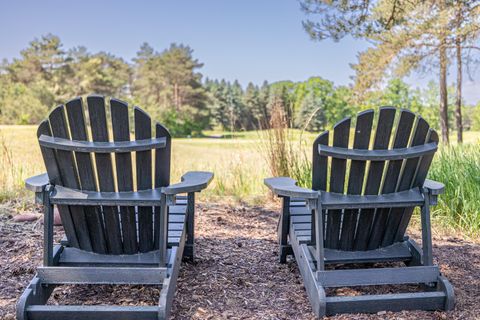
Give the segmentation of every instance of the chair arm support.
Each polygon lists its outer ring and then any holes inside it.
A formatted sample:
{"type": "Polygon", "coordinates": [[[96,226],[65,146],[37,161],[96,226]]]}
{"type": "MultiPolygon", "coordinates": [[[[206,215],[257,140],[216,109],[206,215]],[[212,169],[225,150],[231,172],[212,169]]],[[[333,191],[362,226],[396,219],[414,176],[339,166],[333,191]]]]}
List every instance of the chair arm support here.
{"type": "Polygon", "coordinates": [[[436,196],[444,193],[445,189],[445,185],[442,183],[432,180],[426,179],[423,186],[426,190],[427,189],[430,194],[436,196]]]}
{"type": "Polygon", "coordinates": [[[180,183],[174,184],[167,187],[162,188],[162,192],[167,195],[173,195],[181,193],[199,192],[204,189],[209,185],[212,180],[214,176],[212,172],[195,171],[191,171],[183,175],[180,183]]]}
{"type": "Polygon", "coordinates": [[[264,184],[275,194],[279,196],[288,197],[296,197],[306,199],[317,199],[319,194],[318,192],[311,189],[300,187],[296,185],[296,180],[288,177],[275,177],[273,178],[268,178],[264,180],[264,184]]]}
{"type": "Polygon", "coordinates": [[[26,189],[35,192],[35,193],[39,193],[43,191],[45,187],[49,184],[49,178],[47,173],[42,174],[30,177],[25,180],[25,185],[26,189]]]}

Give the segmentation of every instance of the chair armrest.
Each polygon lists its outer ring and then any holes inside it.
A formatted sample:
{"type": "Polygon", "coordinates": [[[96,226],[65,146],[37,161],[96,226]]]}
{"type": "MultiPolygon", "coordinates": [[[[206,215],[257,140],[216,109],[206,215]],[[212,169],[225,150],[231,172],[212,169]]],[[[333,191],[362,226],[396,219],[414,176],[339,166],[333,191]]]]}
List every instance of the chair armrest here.
{"type": "Polygon", "coordinates": [[[430,194],[436,196],[444,193],[445,189],[445,185],[442,183],[435,181],[427,179],[426,179],[423,186],[425,188],[429,191],[430,194]]]}
{"type": "Polygon", "coordinates": [[[32,191],[36,193],[40,193],[44,190],[45,186],[49,184],[49,178],[47,173],[42,174],[30,177],[25,180],[25,185],[26,189],[32,191]]]}
{"type": "Polygon", "coordinates": [[[182,182],[168,186],[163,188],[163,193],[167,195],[173,195],[181,193],[199,192],[207,187],[210,183],[214,177],[213,173],[209,172],[195,171],[191,171],[183,175],[181,179],[182,182]]]}
{"type": "Polygon", "coordinates": [[[265,185],[270,188],[272,192],[279,196],[290,197],[296,197],[306,199],[314,199],[318,198],[318,192],[311,189],[300,187],[296,185],[296,180],[286,177],[276,177],[272,178],[268,178],[264,180],[265,185]]]}

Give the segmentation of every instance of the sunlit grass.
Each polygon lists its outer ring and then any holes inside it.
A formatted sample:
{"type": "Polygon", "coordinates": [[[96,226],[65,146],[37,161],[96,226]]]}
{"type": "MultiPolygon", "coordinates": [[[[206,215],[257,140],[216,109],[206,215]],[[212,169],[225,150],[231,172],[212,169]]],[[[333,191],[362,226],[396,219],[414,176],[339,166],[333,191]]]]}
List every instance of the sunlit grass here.
{"type": "MultiPolygon", "coordinates": [[[[242,138],[226,139],[209,138],[195,139],[174,139],[172,146],[172,182],[180,181],[180,177],[187,171],[198,170],[211,171],[215,173],[215,178],[211,186],[200,194],[200,199],[206,199],[212,197],[228,196],[238,200],[257,200],[265,196],[266,190],[263,186],[263,179],[267,174],[266,166],[263,158],[258,149],[258,135],[254,132],[250,133],[251,139],[242,138]]],[[[24,179],[30,176],[45,172],[45,169],[35,133],[37,126],[12,126],[0,125],[0,202],[16,198],[20,200],[24,199],[28,194],[24,189],[24,179]]]]}
{"type": "Polygon", "coordinates": [[[439,197],[439,203],[433,212],[434,219],[445,227],[452,229],[460,229],[472,236],[478,236],[480,231],[480,144],[467,144],[462,146],[451,146],[441,148],[434,161],[429,177],[445,184],[445,193],[439,197]]]}
{"type": "MultiPolygon", "coordinates": [[[[173,143],[172,170],[172,182],[178,181],[183,173],[193,170],[207,170],[215,173],[215,178],[211,186],[199,195],[200,200],[216,201],[221,198],[254,203],[265,201],[268,197],[267,189],[263,185],[263,179],[271,175],[265,157],[261,153],[263,136],[257,132],[239,132],[228,138],[218,138],[223,133],[216,133],[216,138],[174,139],[173,143]]],[[[433,218],[436,225],[451,230],[460,230],[472,236],[479,236],[480,229],[480,132],[465,132],[466,145],[460,146],[441,147],[435,158],[429,177],[444,183],[446,187],[446,193],[440,196],[439,205],[433,209],[433,218]]],[[[37,126],[0,126],[0,202],[15,200],[24,203],[33,200],[33,196],[24,190],[24,179],[45,171],[35,133],[37,126]]],[[[308,152],[315,135],[306,132],[302,137],[308,152]]],[[[292,130],[290,135],[295,144],[300,140],[300,130],[292,130]]]]}

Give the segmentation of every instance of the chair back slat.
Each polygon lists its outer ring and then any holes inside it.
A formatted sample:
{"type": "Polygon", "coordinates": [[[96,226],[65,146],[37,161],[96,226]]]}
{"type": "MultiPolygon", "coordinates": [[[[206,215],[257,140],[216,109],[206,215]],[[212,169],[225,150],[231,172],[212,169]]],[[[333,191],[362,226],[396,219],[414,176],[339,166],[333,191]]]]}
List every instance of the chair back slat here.
{"type": "MultiPolygon", "coordinates": [[[[109,142],[109,136],[106,113],[105,102],[103,96],[88,96],[87,101],[92,137],[92,141],[105,142],[109,142]]],[[[109,253],[114,254],[119,254],[123,253],[123,248],[121,235],[119,214],[117,207],[110,206],[102,207],[105,226],[105,235],[109,253]]],[[[110,192],[115,192],[115,187],[111,154],[105,154],[95,154],[96,171],[99,184],[99,191],[110,192]]]]}
{"type": "MultiPolygon", "coordinates": [[[[400,118],[396,127],[395,137],[393,143],[393,149],[401,149],[406,148],[409,142],[411,131],[415,118],[414,114],[407,110],[402,110],[400,113],[400,118]]],[[[390,208],[382,208],[376,210],[371,232],[367,248],[368,250],[376,249],[381,243],[384,234],[390,208]]],[[[396,191],[396,188],[403,162],[403,160],[392,160],[388,162],[386,172],[383,178],[383,184],[381,193],[392,193],[396,191]]]]}
{"type": "MultiPolygon", "coordinates": [[[[381,246],[387,246],[393,244],[395,239],[396,234],[398,231],[398,227],[402,218],[404,209],[400,208],[392,208],[389,213],[384,236],[382,241],[381,246]]],[[[421,157],[417,157],[415,158],[410,158],[406,160],[401,177],[398,183],[397,191],[404,191],[410,189],[412,186],[413,180],[421,157]]],[[[412,147],[425,145],[429,127],[428,123],[423,118],[419,117],[413,134],[411,145],[412,147]]]]}
{"type": "MultiPolygon", "coordinates": [[[[100,207],[84,207],[83,209],[88,227],[87,229],[93,251],[100,253],[107,253],[107,248],[104,227],[100,207]]],[[[66,103],[65,105],[71,137],[71,139],[79,141],[88,141],[88,134],[85,122],[85,117],[83,105],[81,98],[76,98],[66,103]]],[[[97,186],[92,158],[90,153],[80,152],[75,152],[75,159],[81,187],[82,190],[96,190],[97,186]]]]}
{"type": "MultiPolygon", "coordinates": [[[[113,140],[117,142],[120,141],[130,141],[129,109],[127,104],[122,101],[115,99],[110,99],[110,108],[112,124],[113,140]]],[[[137,233],[135,207],[119,207],[122,227],[123,241],[123,249],[126,254],[130,254],[138,252],[137,233]]],[[[120,152],[115,153],[116,173],[118,192],[127,191],[134,191],[133,175],[132,170],[132,156],[131,152],[120,152]]]]}
{"type": "MultiPolygon", "coordinates": [[[[325,243],[330,248],[337,248],[339,244],[339,240],[342,212],[341,210],[328,210],[326,219],[327,223],[325,243]]],[[[346,168],[347,161],[344,159],[332,158],[331,164],[330,187],[331,192],[343,193],[344,191],[346,168]]],[[[350,130],[350,119],[348,118],[340,122],[334,127],[333,146],[347,148],[348,146],[350,130]]]]}
{"type": "MultiPolygon", "coordinates": [[[[154,184],[155,188],[159,188],[167,186],[170,184],[170,177],[171,155],[171,138],[170,134],[166,128],[160,124],[157,123],[155,127],[155,132],[156,138],[165,138],[166,142],[165,147],[155,150],[155,179],[154,184]]],[[[154,248],[159,250],[159,236],[161,231],[160,228],[160,223],[156,223],[160,221],[160,215],[161,207],[154,207],[154,248]]],[[[166,208],[168,219],[168,208],[166,208]]],[[[168,220],[166,223],[168,227],[168,220]]]]}
{"type": "MultiPolygon", "coordinates": [[[[145,252],[153,250],[154,246],[153,235],[153,212],[151,207],[138,207],[139,222],[139,248],[140,252],[145,252]]],[[[142,151],[136,153],[136,166],[137,186],[137,190],[152,189],[152,151],[142,151]]],[[[151,118],[139,108],[134,108],[135,136],[136,139],[148,139],[152,137],[151,118]]]]}
{"type": "MultiPolygon", "coordinates": [[[[395,116],[395,108],[380,108],[376,129],[372,150],[383,150],[388,149],[395,116]]],[[[367,246],[375,211],[374,209],[362,209],[359,214],[359,218],[356,231],[353,250],[365,250],[367,246]]],[[[375,195],[379,192],[384,171],[385,161],[370,161],[364,193],[366,195],[375,195]]]]}
{"type": "MultiPolygon", "coordinates": [[[[416,174],[413,180],[412,187],[417,187],[422,186],[427,176],[434,154],[428,154],[430,155],[423,156],[419,162],[416,174]]],[[[413,208],[407,208],[402,212],[402,217],[396,232],[395,241],[401,241],[404,236],[410,220],[411,216],[413,212],[413,208]]],[[[438,134],[432,129],[430,129],[428,135],[427,141],[430,143],[437,143],[438,145],[439,139],[438,134]]]]}
{"type": "MultiPolygon", "coordinates": [[[[52,149],[44,147],[40,147],[42,155],[50,182],[56,185],[58,184],[63,185],[62,175],[59,166],[57,162],[57,158],[56,151],[52,149]]],[[[72,219],[70,209],[68,206],[58,206],[58,209],[66,235],[68,238],[72,246],[79,247],[79,245],[72,219]]],[[[52,136],[50,125],[48,118],[47,120],[42,121],[37,131],[37,137],[40,137],[42,135],[47,135],[52,136]]]]}
{"type": "MultiPolygon", "coordinates": [[[[365,150],[369,148],[374,113],[372,110],[368,110],[359,114],[356,121],[353,146],[354,149],[365,150]]],[[[342,224],[339,248],[343,250],[352,250],[353,248],[355,233],[359,210],[345,210],[342,224]]],[[[360,195],[362,192],[367,161],[363,160],[351,160],[347,194],[360,195]]]]}
{"type": "MultiPolygon", "coordinates": [[[[86,250],[92,250],[92,247],[88,231],[86,216],[83,208],[76,206],[69,206],[70,215],[61,216],[62,222],[75,230],[77,240],[80,248],[86,250]]],[[[57,162],[59,166],[63,183],[66,187],[80,189],[78,174],[72,151],[56,150],[57,158],[57,162]]],[[[64,106],[59,106],[52,111],[49,118],[53,136],[60,138],[69,139],[70,135],[67,124],[65,114],[65,110],[64,106]]]]}
{"type": "MultiPolygon", "coordinates": [[[[378,119],[374,124],[374,112],[370,110],[362,112],[357,116],[353,141],[349,142],[351,119],[344,119],[334,127],[332,146],[329,146],[328,133],[323,133],[314,141],[313,174],[312,186],[316,190],[325,191],[334,194],[357,195],[374,195],[394,193],[411,189],[421,187],[424,181],[438,143],[438,137],[425,121],[408,110],[397,111],[391,107],[380,108],[378,119]],[[372,134],[375,134],[371,148],[370,143],[372,134]],[[348,184],[344,185],[347,176],[348,184]]],[[[333,209],[323,210],[324,222],[324,244],[326,248],[352,251],[371,250],[390,245],[397,241],[401,241],[413,211],[413,207],[402,207],[393,205],[389,208],[371,208],[349,206],[344,209],[333,209]]]]}

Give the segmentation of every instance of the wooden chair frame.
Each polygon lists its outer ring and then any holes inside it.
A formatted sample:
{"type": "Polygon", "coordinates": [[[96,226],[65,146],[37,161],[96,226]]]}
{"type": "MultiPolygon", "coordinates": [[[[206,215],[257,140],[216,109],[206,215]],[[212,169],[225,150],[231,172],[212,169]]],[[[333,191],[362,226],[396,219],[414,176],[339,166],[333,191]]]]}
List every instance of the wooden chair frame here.
{"type": "MultiPolygon", "coordinates": [[[[443,184],[428,179],[424,181],[422,186],[390,193],[361,195],[330,192],[324,191],[325,186],[316,190],[299,187],[293,179],[285,177],[265,179],[265,183],[274,194],[282,198],[282,212],[279,219],[278,230],[279,254],[280,262],[285,264],[287,255],[294,255],[304,281],[305,287],[315,315],[319,317],[341,313],[377,312],[384,310],[396,311],[421,309],[426,310],[451,310],[454,306],[454,295],[452,286],[441,274],[438,267],[433,264],[430,213],[430,206],[437,204],[437,198],[444,190],[443,184]],[[411,208],[411,213],[414,207],[421,207],[422,247],[418,246],[413,240],[403,235],[395,235],[393,243],[385,246],[381,245],[377,248],[364,250],[344,250],[325,247],[325,212],[345,212],[349,210],[396,208],[411,208]],[[422,284],[425,290],[421,292],[352,296],[327,296],[324,288],[385,285],[399,285],[401,284],[422,284]],[[352,269],[325,269],[326,265],[364,264],[396,261],[404,262],[407,267],[352,269]]],[[[321,156],[328,156],[338,159],[347,159],[377,161],[392,161],[428,156],[430,161],[436,149],[436,143],[427,143],[422,145],[390,150],[361,150],[327,146],[328,140],[323,139],[323,145],[314,144],[314,161],[317,153],[321,156]]],[[[369,115],[371,124],[372,110],[369,115]]],[[[317,140],[324,138],[324,133],[317,140]]]]}
{"type": "MultiPolygon", "coordinates": [[[[209,172],[189,172],[182,176],[181,183],[169,184],[169,176],[170,150],[160,159],[168,164],[160,167],[162,176],[157,174],[155,179],[164,179],[160,182],[155,181],[156,188],[150,189],[143,186],[137,191],[87,191],[92,189],[81,190],[55,183],[60,180],[46,173],[26,179],[26,189],[35,192],[36,202],[44,206],[44,228],[43,263],[17,303],[17,320],[44,319],[168,319],[175,292],[179,269],[182,258],[194,259],[194,223],[195,193],[205,189],[213,179],[213,174],[209,172]],[[79,245],[72,245],[66,237],[58,244],[54,245],[54,206],[66,208],[97,208],[90,211],[99,213],[107,208],[149,208],[151,215],[157,214],[158,220],[153,227],[158,229],[158,239],[154,239],[157,249],[118,254],[112,253],[106,254],[80,249],[79,245]],[[45,305],[55,287],[64,284],[77,284],[154,285],[161,286],[160,298],[157,306],[129,306],[45,305]]],[[[79,157],[87,153],[104,154],[109,157],[111,153],[125,155],[129,152],[149,152],[170,144],[170,137],[167,131],[168,139],[164,137],[108,142],[67,139],[43,134],[39,129],[39,141],[49,173],[56,172],[47,162],[59,160],[67,152],[75,152],[79,157]]],[[[112,98],[113,103],[126,115],[126,104],[112,98]]],[[[135,115],[149,122],[149,117],[136,107],[135,115]]],[[[103,97],[89,96],[91,104],[102,103],[103,97]]],[[[72,108],[81,106],[81,99],[77,98],[68,103],[72,108]]],[[[165,133],[166,129],[157,125],[157,135],[165,133]]],[[[72,219],[79,219],[73,215],[83,214],[82,210],[72,211],[72,219]]],[[[144,130],[145,122],[139,124],[139,131],[144,130]]],[[[58,114],[63,106],[53,110],[58,114]]],[[[123,128],[128,136],[128,129],[123,128]]]]}

